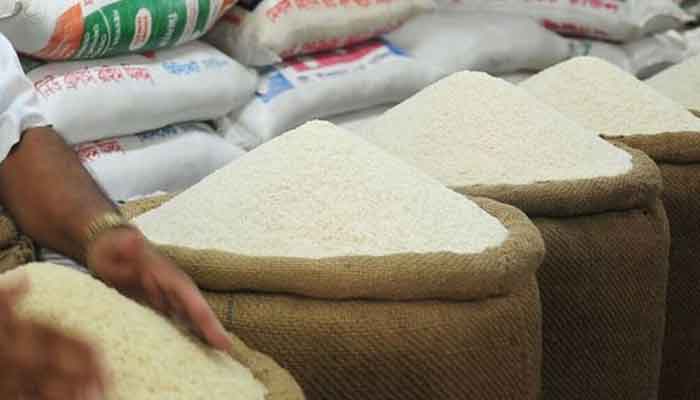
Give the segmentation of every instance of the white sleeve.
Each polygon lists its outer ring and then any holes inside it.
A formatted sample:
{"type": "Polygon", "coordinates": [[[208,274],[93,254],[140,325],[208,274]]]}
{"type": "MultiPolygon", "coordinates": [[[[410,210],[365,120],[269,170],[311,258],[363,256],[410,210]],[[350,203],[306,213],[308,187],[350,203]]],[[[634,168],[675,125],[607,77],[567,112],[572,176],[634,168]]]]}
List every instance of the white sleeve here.
{"type": "Polygon", "coordinates": [[[32,84],[23,72],[18,58],[11,44],[4,36],[0,33],[0,162],[5,159],[14,145],[19,142],[22,132],[29,128],[49,125],[41,110],[38,96],[32,84]]]}

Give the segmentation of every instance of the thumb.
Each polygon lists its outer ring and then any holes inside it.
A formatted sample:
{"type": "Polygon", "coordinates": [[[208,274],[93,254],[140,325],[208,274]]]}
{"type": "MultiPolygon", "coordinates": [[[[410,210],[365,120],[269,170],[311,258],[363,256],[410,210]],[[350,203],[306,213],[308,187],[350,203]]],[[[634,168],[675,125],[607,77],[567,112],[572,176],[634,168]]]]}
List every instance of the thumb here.
{"type": "Polygon", "coordinates": [[[0,301],[12,306],[25,294],[27,293],[30,287],[30,281],[25,271],[21,270],[16,270],[3,274],[0,278],[0,301]]]}

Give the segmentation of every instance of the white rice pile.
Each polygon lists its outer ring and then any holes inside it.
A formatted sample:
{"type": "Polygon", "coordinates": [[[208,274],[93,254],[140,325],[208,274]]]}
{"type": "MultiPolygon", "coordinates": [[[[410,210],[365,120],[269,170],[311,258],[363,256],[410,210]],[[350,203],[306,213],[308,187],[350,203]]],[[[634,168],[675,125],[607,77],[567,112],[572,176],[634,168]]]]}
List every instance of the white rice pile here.
{"type": "Polygon", "coordinates": [[[110,375],[111,388],[104,400],[163,400],[222,399],[265,400],[266,390],[253,376],[249,370],[226,354],[212,350],[190,335],[180,330],[160,315],[128,299],[86,274],[50,264],[31,264],[0,276],[0,280],[11,279],[10,274],[26,272],[31,282],[31,290],[18,306],[20,316],[43,322],[87,340],[103,355],[110,375]]]}
{"type": "Polygon", "coordinates": [[[358,255],[376,256],[403,253],[451,252],[468,254],[481,252],[487,248],[500,245],[507,236],[507,231],[501,223],[469,200],[449,190],[433,179],[392,157],[361,139],[327,122],[311,122],[260,147],[210,176],[163,206],[136,219],[137,224],[154,242],[198,249],[213,249],[254,256],[282,256],[312,258],[358,255]]]}
{"type": "Polygon", "coordinates": [[[386,113],[371,123],[362,134],[365,138],[423,170],[452,188],[472,185],[529,184],[537,182],[581,179],[624,174],[631,169],[631,156],[600,139],[594,132],[586,130],[548,106],[540,103],[522,89],[483,73],[461,72],[439,81],[386,113]]]}
{"type": "Polygon", "coordinates": [[[657,90],[678,103],[689,109],[700,111],[700,56],[696,56],[682,63],[669,68],[662,72],[647,80],[646,83],[657,90]]]}
{"type": "Polygon", "coordinates": [[[607,136],[649,135],[672,132],[700,132],[700,120],[694,116],[681,105],[668,98],[619,68],[600,59],[591,57],[579,57],[552,67],[523,82],[521,86],[535,95],[538,99],[551,105],[569,117],[590,129],[607,136]]]}

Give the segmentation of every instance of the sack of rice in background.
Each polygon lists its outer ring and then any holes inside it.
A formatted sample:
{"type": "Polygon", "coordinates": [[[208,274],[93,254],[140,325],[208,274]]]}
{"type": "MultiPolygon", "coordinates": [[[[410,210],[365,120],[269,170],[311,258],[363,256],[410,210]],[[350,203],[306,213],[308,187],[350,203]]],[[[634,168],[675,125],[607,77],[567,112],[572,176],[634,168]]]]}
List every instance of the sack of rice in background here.
{"type": "Polygon", "coordinates": [[[263,0],[252,12],[236,6],[223,17],[206,38],[225,52],[246,65],[265,66],[277,63],[289,57],[345,47],[379,36],[396,28],[413,17],[431,10],[434,6],[433,0],[333,0],[315,1],[263,0]]]}
{"type": "Polygon", "coordinates": [[[245,344],[234,338],[235,347],[231,354],[213,351],[193,336],[158,314],[126,298],[89,275],[51,264],[30,264],[0,276],[0,284],[13,282],[23,275],[30,280],[30,291],[16,306],[19,317],[44,324],[86,341],[102,355],[110,382],[106,398],[117,400],[145,400],[154,398],[154,394],[176,400],[187,400],[203,396],[207,398],[234,398],[244,400],[303,400],[304,396],[292,378],[270,359],[247,348],[245,344]]]}
{"type": "Polygon", "coordinates": [[[642,150],[657,162],[664,180],[663,201],[669,217],[671,234],[670,270],[668,287],[666,333],[661,381],[660,399],[700,399],[700,387],[696,384],[700,371],[700,348],[698,340],[700,336],[700,291],[700,194],[700,119],[696,118],[681,105],[674,102],[649,86],[609,64],[595,58],[578,58],[547,70],[524,82],[522,86],[541,100],[550,104],[573,119],[608,138],[642,150]]]}
{"type": "Polygon", "coordinates": [[[388,111],[367,126],[362,136],[438,179],[445,185],[462,194],[484,196],[517,207],[527,213],[543,235],[547,253],[538,274],[543,310],[543,399],[656,399],[663,338],[669,239],[666,216],[660,203],[661,177],[653,162],[639,151],[616,148],[517,87],[482,73],[463,72],[444,79],[388,111]]]}
{"type": "Polygon", "coordinates": [[[110,198],[115,201],[122,201],[160,191],[177,192],[186,189],[208,175],[244,154],[244,150],[228,142],[207,125],[202,123],[187,123],[163,128],[131,136],[127,136],[86,143],[74,147],[83,164],[110,198]]]}
{"type": "Polygon", "coordinates": [[[218,118],[247,103],[253,96],[257,82],[257,75],[209,45],[199,42],[195,42],[172,49],[163,50],[153,54],[123,56],[110,59],[47,64],[29,72],[28,77],[33,81],[42,101],[47,117],[58,131],[70,145],[89,141],[138,133],[181,122],[208,120],[218,118]]]}
{"type": "Polygon", "coordinates": [[[399,102],[412,95],[431,82],[422,65],[395,46],[382,40],[374,40],[346,48],[292,59],[264,71],[255,99],[232,118],[249,131],[266,141],[315,118],[324,118],[377,105],[399,102]]]}
{"type": "Polygon", "coordinates": [[[18,16],[0,20],[0,32],[8,37],[18,51],[43,60],[57,60],[103,58],[127,53],[140,52],[178,45],[194,40],[206,33],[223,14],[234,4],[236,0],[164,0],[158,1],[136,0],[37,0],[31,1],[21,0],[22,10],[18,16]]]}
{"type": "Polygon", "coordinates": [[[700,56],[696,56],[686,61],[672,67],[652,77],[646,81],[647,84],[666,96],[683,106],[698,116],[700,116],[700,56]]]}
{"type": "Polygon", "coordinates": [[[539,391],[540,329],[539,298],[534,274],[545,252],[538,231],[519,210],[487,200],[471,200],[451,191],[438,182],[334,125],[315,121],[263,145],[159,207],[136,218],[134,222],[203,288],[219,292],[206,295],[225,324],[252,345],[270,354],[297,377],[310,399],[488,399],[503,398],[536,399],[539,391]]]}
{"type": "Polygon", "coordinates": [[[617,41],[628,41],[640,38],[646,35],[677,28],[693,19],[671,0],[607,0],[585,1],[557,0],[538,1],[520,0],[437,0],[438,9],[475,12],[479,11],[498,12],[528,16],[536,19],[549,29],[564,34],[617,41]]]}
{"type": "Polygon", "coordinates": [[[426,71],[430,71],[431,82],[456,72],[467,70],[487,72],[491,74],[503,74],[523,70],[541,70],[566,59],[569,55],[569,44],[567,40],[544,28],[528,17],[486,13],[437,12],[431,14],[420,16],[384,37],[425,65],[426,71]]]}
{"type": "Polygon", "coordinates": [[[571,54],[569,58],[581,56],[588,56],[600,58],[640,78],[648,77],[672,65],[682,61],[688,57],[688,43],[685,37],[676,31],[670,31],[662,34],[658,34],[620,45],[584,39],[570,39],[571,54]]]}

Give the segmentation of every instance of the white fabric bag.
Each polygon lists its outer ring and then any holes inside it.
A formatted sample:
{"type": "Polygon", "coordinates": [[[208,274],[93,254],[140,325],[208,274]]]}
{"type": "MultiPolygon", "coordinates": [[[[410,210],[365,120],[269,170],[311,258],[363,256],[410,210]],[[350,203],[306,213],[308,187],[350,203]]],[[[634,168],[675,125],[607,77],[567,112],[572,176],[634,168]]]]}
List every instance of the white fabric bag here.
{"type": "Polygon", "coordinates": [[[86,143],[74,147],[84,166],[112,200],[117,201],[126,200],[160,191],[175,192],[185,190],[213,172],[243,155],[246,151],[229,143],[214,131],[209,125],[201,123],[185,123],[135,135],[86,143]]]}
{"type": "Polygon", "coordinates": [[[603,59],[621,68],[642,79],[650,76],[672,65],[680,62],[687,58],[689,53],[687,39],[677,31],[669,31],[664,33],[654,35],[622,45],[618,45],[597,41],[572,39],[570,43],[572,48],[571,58],[579,56],[591,56],[603,59]]]}
{"type": "Polygon", "coordinates": [[[28,73],[42,99],[42,106],[59,133],[71,144],[138,133],[180,122],[208,120],[218,118],[237,108],[241,107],[252,99],[257,82],[257,73],[246,68],[211,46],[200,42],[194,42],[177,48],[164,50],[148,55],[130,55],[110,59],[46,64],[28,73]]]}
{"type": "Polygon", "coordinates": [[[207,36],[207,40],[246,65],[263,66],[272,65],[292,56],[340,48],[372,38],[392,30],[411,18],[434,8],[433,0],[305,0],[301,1],[283,0],[263,0],[252,12],[238,6],[229,11],[207,36]]]}
{"type": "Polygon", "coordinates": [[[522,70],[541,70],[566,59],[570,53],[568,41],[555,33],[544,28],[528,17],[489,13],[437,12],[415,18],[397,30],[385,36],[391,43],[401,48],[426,66],[426,71],[434,82],[455,72],[467,70],[486,72],[492,74],[504,74],[522,70]]]}
{"type": "Polygon", "coordinates": [[[378,118],[387,111],[397,104],[387,104],[385,105],[381,105],[348,113],[342,114],[330,118],[327,120],[335,125],[354,133],[364,131],[365,127],[373,121],[378,118]]]}
{"type": "Polygon", "coordinates": [[[21,7],[20,15],[0,20],[0,33],[4,33],[20,52],[48,60],[100,58],[123,54],[157,49],[182,44],[200,37],[210,29],[223,13],[233,6],[236,0],[165,0],[159,1],[137,0],[17,0],[21,7]]]}
{"type": "Polygon", "coordinates": [[[400,102],[419,91],[431,83],[422,65],[391,44],[380,40],[373,40],[343,49],[296,58],[268,69],[264,74],[255,100],[246,106],[234,119],[265,142],[310,120],[323,118],[377,105],[400,102]]]}
{"type": "Polygon", "coordinates": [[[437,0],[438,8],[453,11],[478,11],[499,12],[533,17],[550,29],[561,33],[617,41],[628,41],[640,38],[648,34],[661,32],[680,27],[683,23],[691,21],[692,17],[671,0],[607,0],[585,1],[557,0],[536,1],[524,0],[437,0]]]}

